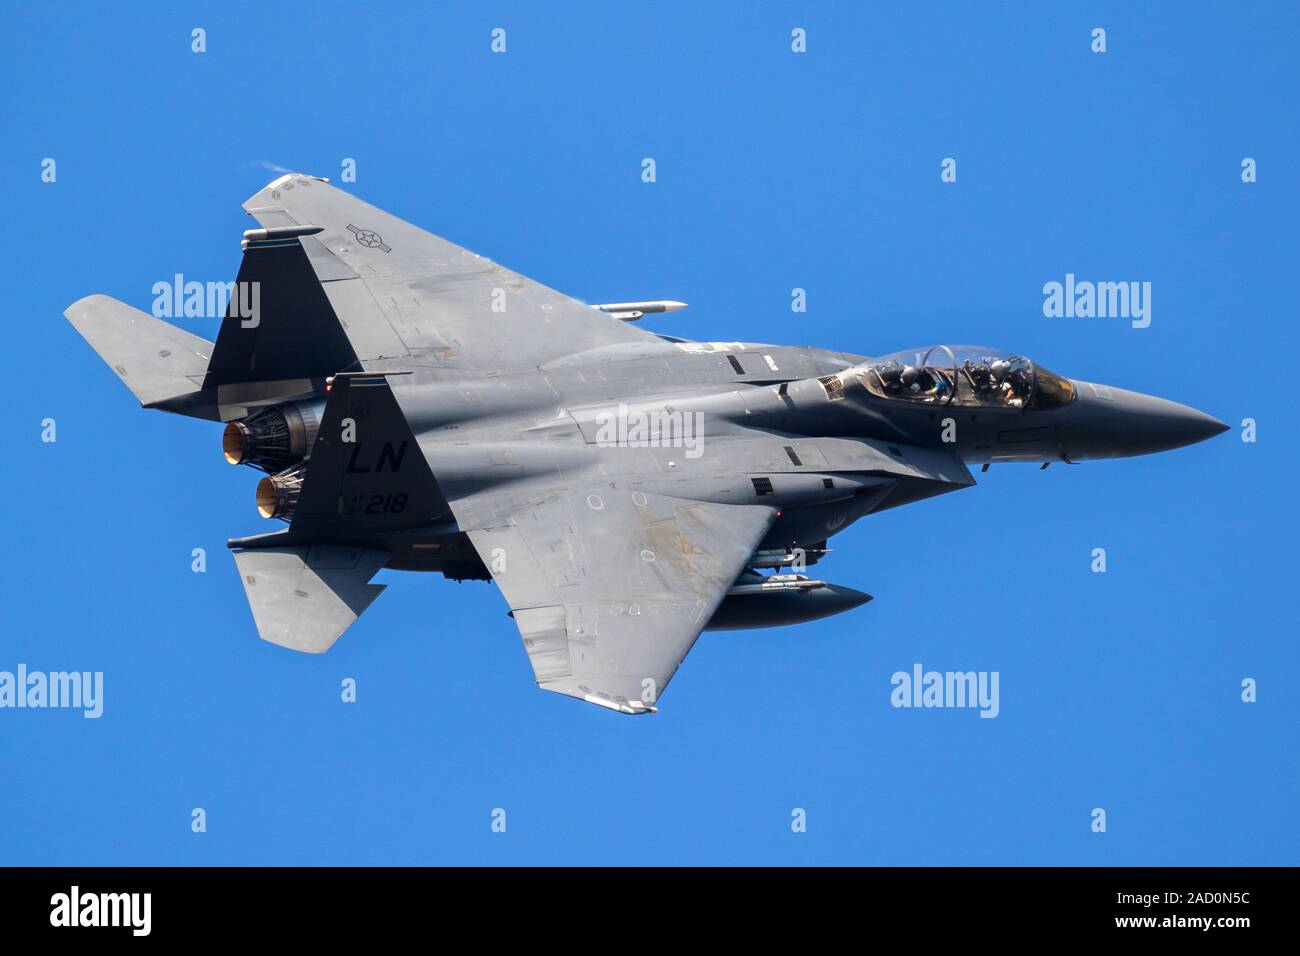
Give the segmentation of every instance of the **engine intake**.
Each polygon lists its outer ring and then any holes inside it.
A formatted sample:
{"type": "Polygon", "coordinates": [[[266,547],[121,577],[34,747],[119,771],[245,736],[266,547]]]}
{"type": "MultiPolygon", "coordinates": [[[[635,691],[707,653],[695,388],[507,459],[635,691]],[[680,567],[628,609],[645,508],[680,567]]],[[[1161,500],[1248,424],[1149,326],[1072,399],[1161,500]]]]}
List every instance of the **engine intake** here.
{"type": "Polygon", "coordinates": [[[224,457],[229,464],[245,464],[271,473],[280,472],[309,456],[323,413],[324,402],[296,402],[262,408],[245,418],[229,422],[225,429],[222,442],[224,457]]]}
{"type": "Polygon", "coordinates": [[[297,465],[275,474],[262,478],[257,485],[256,494],[256,503],[260,515],[265,518],[277,518],[287,522],[291,520],[299,498],[306,469],[305,465],[297,465]]]}

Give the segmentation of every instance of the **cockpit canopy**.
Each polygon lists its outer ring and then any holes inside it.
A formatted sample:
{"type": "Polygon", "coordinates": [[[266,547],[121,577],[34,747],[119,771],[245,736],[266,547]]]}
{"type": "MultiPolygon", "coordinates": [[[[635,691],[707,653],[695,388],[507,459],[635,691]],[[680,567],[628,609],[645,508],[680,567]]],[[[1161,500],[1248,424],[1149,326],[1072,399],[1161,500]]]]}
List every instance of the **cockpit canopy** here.
{"type": "Polygon", "coordinates": [[[1018,408],[1047,408],[1066,404],[1074,398],[1073,384],[1023,356],[985,347],[936,345],[924,350],[905,351],[873,359],[849,370],[872,395],[885,399],[942,405],[1018,408]]]}

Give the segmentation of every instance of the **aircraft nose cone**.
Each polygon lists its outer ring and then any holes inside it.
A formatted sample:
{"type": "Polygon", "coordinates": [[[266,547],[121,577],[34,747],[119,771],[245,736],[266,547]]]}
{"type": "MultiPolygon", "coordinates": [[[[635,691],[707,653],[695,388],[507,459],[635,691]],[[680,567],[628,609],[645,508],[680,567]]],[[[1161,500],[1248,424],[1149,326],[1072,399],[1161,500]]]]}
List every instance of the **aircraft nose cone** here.
{"type": "Polygon", "coordinates": [[[1086,453],[1081,457],[1110,457],[1140,455],[1170,450],[1193,444],[1223,433],[1229,426],[1210,415],[1191,407],[1154,396],[1117,388],[1078,383],[1081,387],[1078,420],[1091,455],[1086,453]]]}
{"type": "Polygon", "coordinates": [[[1214,417],[1191,407],[1156,397],[1134,392],[1125,392],[1119,402],[1127,422],[1121,441],[1132,449],[1128,454],[1143,454],[1179,448],[1202,441],[1226,431],[1228,426],[1214,417]]]}

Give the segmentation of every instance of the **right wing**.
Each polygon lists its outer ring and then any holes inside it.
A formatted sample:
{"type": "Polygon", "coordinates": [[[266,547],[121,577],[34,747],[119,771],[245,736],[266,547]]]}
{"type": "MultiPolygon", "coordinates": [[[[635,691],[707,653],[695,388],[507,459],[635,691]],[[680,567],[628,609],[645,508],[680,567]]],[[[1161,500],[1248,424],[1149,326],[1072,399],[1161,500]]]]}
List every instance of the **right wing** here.
{"type": "Polygon", "coordinates": [[[606,486],[592,489],[477,495],[451,502],[454,513],[509,603],[540,687],[629,714],[649,712],[774,520],[776,512],[767,506],[714,504],[606,486]]]}
{"type": "Polygon", "coordinates": [[[314,177],[290,174],[274,181],[250,198],[243,206],[263,227],[316,226],[323,231],[288,243],[296,263],[309,262],[358,359],[363,363],[383,358],[410,359],[450,369],[504,371],[529,369],[580,351],[615,344],[658,341],[655,336],[416,227],[314,177]]]}

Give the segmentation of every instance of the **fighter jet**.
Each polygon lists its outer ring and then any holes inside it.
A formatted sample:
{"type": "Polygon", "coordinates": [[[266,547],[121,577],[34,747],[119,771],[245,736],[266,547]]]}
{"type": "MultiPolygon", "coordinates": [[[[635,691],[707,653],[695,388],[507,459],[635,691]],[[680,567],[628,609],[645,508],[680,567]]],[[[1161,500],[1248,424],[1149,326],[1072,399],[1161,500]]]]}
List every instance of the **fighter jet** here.
{"type": "Polygon", "coordinates": [[[254,489],[258,512],[286,527],[229,541],[260,638],[297,652],[325,653],[385,588],[370,581],[381,568],[440,573],[453,580],[493,580],[503,594],[540,688],[627,714],[651,713],[702,630],[784,626],[857,608],[871,597],[812,575],[833,535],[868,515],[971,486],[971,464],[1081,462],[1175,449],[1221,433],[1228,426],[1190,407],[1120,388],[1066,378],[1018,353],[978,346],[938,345],[872,358],[814,347],[695,341],[646,331],[636,320],[683,307],[673,300],[587,305],[413,226],[316,177],[291,173],[271,182],[243,205],[260,226],[244,233],[241,266],[215,344],[102,294],[79,299],[65,316],[146,408],[222,423],[225,461],[265,472],[254,489]]]}

